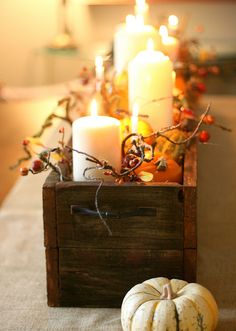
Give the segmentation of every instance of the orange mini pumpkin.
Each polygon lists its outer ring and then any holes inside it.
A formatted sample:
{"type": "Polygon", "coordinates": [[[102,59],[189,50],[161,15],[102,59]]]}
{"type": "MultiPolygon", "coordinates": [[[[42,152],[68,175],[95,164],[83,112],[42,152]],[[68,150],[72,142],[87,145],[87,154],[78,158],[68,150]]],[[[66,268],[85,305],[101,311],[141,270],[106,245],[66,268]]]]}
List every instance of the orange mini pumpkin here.
{"type": "Polygon", "coordinates": [[[181,91],[184,92],[186,91],[186,83],[182,75],[178,74],[177,73],[175,83],[175,87],[181,91]]]}
{"type": "Polygon", "coordinates": [[[152,173],[153,177],[152,181],[155,182],[176,182],[180,184],[182,183],[182,168],[181,166],[177,164],[177,162],[172,159],[163,157],[163,155],[159,153],[157,153],[154,158],[151,162],[143,162],[136,170],[137,176],[141,171],[152,173]]]}

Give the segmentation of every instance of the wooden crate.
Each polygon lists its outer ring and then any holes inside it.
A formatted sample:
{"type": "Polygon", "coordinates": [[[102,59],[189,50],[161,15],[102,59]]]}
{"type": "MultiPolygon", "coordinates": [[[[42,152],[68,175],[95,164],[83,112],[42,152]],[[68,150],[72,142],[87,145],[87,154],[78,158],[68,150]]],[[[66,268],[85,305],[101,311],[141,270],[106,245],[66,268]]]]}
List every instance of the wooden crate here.
{"type": "Polygon", "coordinates": [[[83,182],[59,182],[57,176],[51,172],[43,187],[44,228],[46,253],[48,306],[112,307],[120,307],[123,297],[130,288],[136,284],[150,278],[160,276],[184,279],[188,281],[195,281],[196,273],[196,145],[193,144],[185,155],[183,185],[175,184],[145,184],[129,183],[120,185],[108,183],[103,185],[98,197],[100,210],[109,214],[107,222],[114,235],[110,236],[99,218],[95,215],[89,216],[84,214],[84,209],[95,210],[94,203],[96,190],[99,183],[83,182]]]}

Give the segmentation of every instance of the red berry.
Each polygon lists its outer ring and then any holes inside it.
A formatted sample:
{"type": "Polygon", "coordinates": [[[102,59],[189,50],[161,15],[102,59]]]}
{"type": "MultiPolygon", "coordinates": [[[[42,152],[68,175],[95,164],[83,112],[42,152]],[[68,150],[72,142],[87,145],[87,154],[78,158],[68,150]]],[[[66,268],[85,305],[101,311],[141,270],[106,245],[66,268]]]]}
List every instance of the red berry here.
{"type": "Polygon", "coordinates": [[[136,156],[132,154],[128,154],[124,157],[123,162],[123,167],[130,167],[130,161],[136,158],[136,156]]]}
{"type": "Polygon", "coordinates": [[[132,168],[136,166],[139,162],[139,159],[137,158],[133,158],[135,159],[132,159],[129,163],[130,168],[132,168]]]}
{"type": "Polygon", "coordinates": [[[213,66],[209,68],[209,72],[211,72],[213,74],[218,75],[220,71],[219,67],[215,66],[213,66]]]}
{"type": "Polygon", "coordinates": [[[204,131],[199,132],[199,136],[198,137],[200,142],[205,143],[210,139],[210,135],[208,131],[202,130],[204,131]]]}
{"type": "Polygon", "coordinates": [[[204,83],[200,82],[196,84],[196,86],[197,90],[201,93],[205,93],[206,91],[206,87],[204,83]]]}
{"type": "Polygon", "coordinates": [[[189,67],[190,71],[193,73],[197,72],[197,68],[198,69],[196,65],[194,64],[190,64],[189,67]]]}
{"type": "Polygon", "coordinates": [[[182,107],[181,110],[182,114],[183,114],[187,117],[194,118],[194,114],[193,110],[182,107]]]}
{"type": "Polygon", "coordinates": [[[104,175],[108,176],[112,174],[112,171],[104,171],[104,175]]]}
{"type": "Polygon", "coordinates": [[[205,117],[204,115],[203,121],[204,123],[210,125],[214,123],[215,122],[215,118],[211,115],[206,115],[205,117]]]}
{"type": "Polygon", "coordinates": [[[28,139],[24,139],[22,142],[23,147],[24,146],[27,146],[29,144],[29,140],[28,139]]]}
{"type": "Polygon", "coordinates": [[[203,67],[201,68],[199,68],[198,71],[198,75],[202,77],[206,77],[208,73],[207,69],[203,67]]]}
{"type": "Polygon", "coordinates": [[[27,167],[22,167],[21,169],[20,167],[20,172],[21,176],[27,176],[29,171],[27,167]]]}
{"type": "Polygon", "coordinates": [[[32,169],[34,173],[38,173],[44,170],[45,167],[43,161],[39,159],[37,159],[33,161],[32,165],[32,169]]]}

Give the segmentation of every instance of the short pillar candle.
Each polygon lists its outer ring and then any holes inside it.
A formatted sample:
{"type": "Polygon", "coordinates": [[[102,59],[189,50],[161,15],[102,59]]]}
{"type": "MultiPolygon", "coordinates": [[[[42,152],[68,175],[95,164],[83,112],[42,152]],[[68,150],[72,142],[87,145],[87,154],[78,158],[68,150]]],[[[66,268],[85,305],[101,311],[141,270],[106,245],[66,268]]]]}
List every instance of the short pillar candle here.
{"type": "MultiPolygon", "coordinates": [[[[105,160],[118,171],[120,171],[121,165],[121,138],[120,121],[114,118],[106,116],[97,116],[97,105],[95,100],[91,104],[91,108],[92,115],[79,118],[73,122],[72,129],[72,133],[73,149],[82,152],[84,152],[95,157],[100,160],[105,160]]],[[[109,176],[104,176],[102,171],[97,169],[89,170],[84,174],[85,169],[96,166],[96,164],[86,160],[87,156],[80,154],[73,150],[73,177],[74,181],[85,181],[91,179],[102,179],[108,181],[113,181],[115,177],[109,176]]]]}

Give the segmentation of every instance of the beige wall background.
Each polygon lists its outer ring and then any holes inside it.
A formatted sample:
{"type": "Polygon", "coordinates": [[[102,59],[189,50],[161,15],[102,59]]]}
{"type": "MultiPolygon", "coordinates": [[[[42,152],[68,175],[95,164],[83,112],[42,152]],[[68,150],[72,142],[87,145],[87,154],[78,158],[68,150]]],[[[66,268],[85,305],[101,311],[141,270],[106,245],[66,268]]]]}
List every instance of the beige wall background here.
{"type": "MultiPolygon", "coordinates": [[[[0,0],[0,35],[1,39],[0,54],[0,80],[10,85],[19,85],[23,86],[50,83],[47,73],[52,63],[47,63],[41,53],[42,48],[50,42],[57,32],[58,28],[58,8],[59,0],[0,0]]],[[[92,5],[82,5],[79,0],[70,0],[68,15],[73,32],[79,46],[78,56],[67,59],[57,59],[57,68],[58,74],[55,80],[62,81],[76,75],[80,62],[86,59],[92,62],[95,54],[107,49],[111,46],[115,25],[124,20],[126,15],[133,12],[133,6],[127,5],[92,5]]],[[[180,3],[164,3],[151,5],[151,18],[153,23],[158,23],[163,17],[173,13],[179,16],[181,21],[185,26],[185,36],[197,37],[202,43],[214,46],[219,54],[236,52],[236,4],[223,2],[209,3],[188,2],[180,3]],[[202,26],[204,30],[200,34],[198,31],[202,26]]]]}

